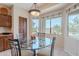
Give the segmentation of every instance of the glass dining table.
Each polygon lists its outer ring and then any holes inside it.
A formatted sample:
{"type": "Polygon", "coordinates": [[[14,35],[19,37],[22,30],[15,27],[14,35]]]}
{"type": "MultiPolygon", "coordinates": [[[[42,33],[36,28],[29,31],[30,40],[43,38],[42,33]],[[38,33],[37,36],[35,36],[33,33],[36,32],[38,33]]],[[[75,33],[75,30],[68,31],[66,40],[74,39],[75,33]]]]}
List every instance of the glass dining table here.
{"type": "Polygon", "coordinates": [[[42,38],[36,37],[35,39],[31,40],[31,43],[30,41],[29,46],[20,48],[22,49],[29,50],[33,51],[33,56],[36,56],[36,52],[37,50],[45,48],[51,46],[53,40],[49,38],[44,37],[42,38]]]}

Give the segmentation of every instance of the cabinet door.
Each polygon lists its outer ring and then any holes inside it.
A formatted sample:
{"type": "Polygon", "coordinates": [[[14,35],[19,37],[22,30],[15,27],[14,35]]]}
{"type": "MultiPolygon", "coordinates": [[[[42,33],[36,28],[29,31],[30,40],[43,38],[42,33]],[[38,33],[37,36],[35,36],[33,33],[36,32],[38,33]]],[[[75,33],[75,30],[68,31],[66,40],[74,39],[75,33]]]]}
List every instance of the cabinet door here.
{"type": "Polygon", "coordinates": [[[10,21],[12,20],[10,15],[4,15],[0,14],[0,26],[3,27],[10,27],[12,22],[10,21]]]}
{"type": "Polygon", "coordinates": [[[3,49],[3,39],[0,38],[0,51],[4,50],[3,49]]]}
{"type": "Polygon", "coordinates": [[[8,8],[2,7],[0,9],[0,13],[3,14],[4,14],[8,15],[9,11],[8,12],[8,8]]]}
{"type": "Polygon", "coordinates": [[[12,26],[12,17],[10,16],[6,16],[8,17],[7,20],[7,24],[8,22],[7,26],[10,27],[12,26]]]}
{"type": "Polygon", "coordinates": [[[4,37],[4,50],[10,49],[9,48],[9,42],[8,37],[4,37]]]}
{"type": "Polygon", "coordinates": [[[10,18],[9,20],[10,17],[6,15],[3,15],[2,20],[3,18],[3,24],[4,22],[3,26],[10,26],[10,22],[9,24],[10,20],[9,22],[10,18]]]}
{"type": "Polygon", "coordinates": [[[9,43],[9,39],[7,37],[6,44],[6,49],[9,49],[10,47],[9,43]]]}
{"type": "Polygon", "coordinates": [[[4,24],[3,15],[0,15],[0,26],[1,28],[4,24]]]}

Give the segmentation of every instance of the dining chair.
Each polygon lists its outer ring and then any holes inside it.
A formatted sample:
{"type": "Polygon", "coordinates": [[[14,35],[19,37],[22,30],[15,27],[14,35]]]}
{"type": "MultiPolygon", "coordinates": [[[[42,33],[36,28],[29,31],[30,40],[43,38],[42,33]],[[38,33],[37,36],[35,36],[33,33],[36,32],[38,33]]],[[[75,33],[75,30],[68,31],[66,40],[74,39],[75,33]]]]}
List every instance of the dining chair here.
{"type": "Polygon", "coordinates": [[[21,56],[21,50],[20,46],[19,41],[18,39],[12,39],[14,40],[10,39],[9,38],[9,43],[11,51],[11,55],[14,56],[21,56]]]}
{"type": "Polygon", "coordinates": [[[54,48],[56,37],[53,37],[51,46],[50,55],[50,56],[54,55],[54,48]]]}
{"type": "MultiPolygon", "coordinates": [[[[17,39],[10,40],[12,39],[9,40],[10,43],[9,43],[11,51],[11,55],[14,56],[32,56],[33,54],[33,52],[29,50],[23,49],[22,48],[20,45],[19,40],[17,39]]],[[[26,49],[26,46],[25,47],[26,49]]]]}
{"type": "Polygon", "coordinates": [[[38,51],[37,55],[40,56],[53,56],[54,54],[54,49],[56,37],[53,37],[51,45],[38,51]]]}

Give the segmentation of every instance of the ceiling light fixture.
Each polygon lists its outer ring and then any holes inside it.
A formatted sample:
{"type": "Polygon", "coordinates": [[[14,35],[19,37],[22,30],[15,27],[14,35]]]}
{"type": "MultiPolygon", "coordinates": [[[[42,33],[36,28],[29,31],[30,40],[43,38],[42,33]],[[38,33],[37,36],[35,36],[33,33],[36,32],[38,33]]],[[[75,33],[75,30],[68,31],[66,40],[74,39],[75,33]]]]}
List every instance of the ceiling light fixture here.
{"type": "Polygon", "coordinates": [[[29,13],[33,16],[39,16],[40,15],[40,11],[36,4],[38,3],[34,3],[32,7],[33,8],[29,10],[29,13]]]}

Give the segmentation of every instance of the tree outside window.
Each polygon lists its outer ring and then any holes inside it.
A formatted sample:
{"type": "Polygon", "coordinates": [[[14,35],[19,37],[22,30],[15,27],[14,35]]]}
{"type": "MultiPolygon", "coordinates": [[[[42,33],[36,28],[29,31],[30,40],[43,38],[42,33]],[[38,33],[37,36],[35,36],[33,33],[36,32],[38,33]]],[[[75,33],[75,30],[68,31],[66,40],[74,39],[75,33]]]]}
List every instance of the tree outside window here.
{"type": "Polygon", "coordinates": [[[45,24],[45,33],[50,34],[56,34],[60,35],[61,33],[61,22],[62,18],[60,17],[55,17],[57,18],[53,18],[49,19],[50,18],[46,19],[45,24]]]}
{"type": "Polygon", "coordinates": [[[69,31],[67,32],[69,32],[69,36],[74,36],[78,37],[79,35],[79,14],[78,13],[76,14],[70,14],[68,18],[68,24],[69,22],[68,27],[69,31]]]}
{"type": "Polygon", "coordinates": [[[32,34],[35,34],[39,32],[39,19],[32,19],[32,34]]]}

